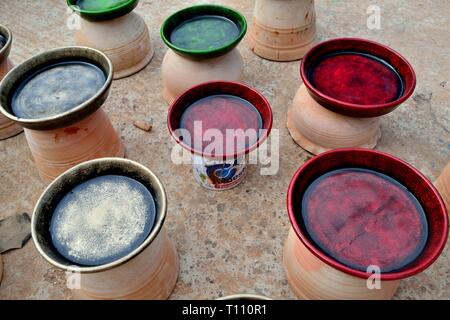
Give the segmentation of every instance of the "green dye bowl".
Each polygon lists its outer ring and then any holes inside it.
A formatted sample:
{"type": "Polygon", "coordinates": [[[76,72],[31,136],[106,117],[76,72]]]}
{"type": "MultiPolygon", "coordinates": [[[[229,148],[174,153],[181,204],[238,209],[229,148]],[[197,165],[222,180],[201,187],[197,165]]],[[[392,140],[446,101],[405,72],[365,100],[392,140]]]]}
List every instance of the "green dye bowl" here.
{"type": "MultiPolygon", "coordinates": [[[[67,4],[72,10],[78,14],[83,18],[87,20],[94,21],[110,20],[124,15],[132,11],[138,4],[140,0],[131,0],[125,1],[113,6],[107,7],[103,9],[93,10],[85,10],[80,8],[77,4],[78,0],[66,0],[67,4]]],[[[103,0],[105,4],[109,0],[103,0]]]]}
{"type": "Polygon", "coordinates": [[[189,7],[176,12],[166,19],[161,28],[161,37],[165,44],[171,49],[180,55],[195,59],[205,59],[217,57],[227,53],[236,47],[243,38],[247,30],[247,22],[244,16],[236,10],[224,6],[207,4],[205,5],[198,5],[189,7]],[[234,39],[222,46],[216,48],[203,50],[193,50],[180,47],[173,44],[171,40],[172,32],[183,23],[190,20],[201,16],[217,16],[226,18],[230,20],[235,24],[239,31],[239,34],[234,39]]]}

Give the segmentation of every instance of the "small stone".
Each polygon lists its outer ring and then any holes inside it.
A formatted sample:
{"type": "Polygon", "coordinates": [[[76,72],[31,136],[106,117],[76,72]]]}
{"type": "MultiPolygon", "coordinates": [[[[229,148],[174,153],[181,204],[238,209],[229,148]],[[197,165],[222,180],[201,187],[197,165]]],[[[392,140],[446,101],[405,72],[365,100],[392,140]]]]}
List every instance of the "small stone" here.
{"type": "Polygon", "coordinates": [[[149,132],[152,130],[152,124],[150,122],[141,120],[137,120],[133,122],[134,126],[144,131],[149,132]]]}
{"type": "Polygon", "coordinates": [[[30,218],[27,213],[23,213],[1,220],[0,221],[0,253],[2,253],[12,249],[22,248],[25,244],[31,237],[30,218]]]}

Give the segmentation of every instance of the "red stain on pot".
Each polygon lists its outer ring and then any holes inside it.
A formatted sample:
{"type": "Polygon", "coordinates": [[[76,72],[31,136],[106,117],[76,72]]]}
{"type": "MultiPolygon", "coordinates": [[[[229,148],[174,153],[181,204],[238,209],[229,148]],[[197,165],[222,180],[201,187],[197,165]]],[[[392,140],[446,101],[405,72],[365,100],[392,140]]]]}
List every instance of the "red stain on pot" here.
{"type": "Polygon", "coordinates": [[[310,71],[310,80],[315,87],[323,93],[335,99],[342,101],[360,105],[368,105],[388,103],[393,101],[399,98],[403,91],[403,84],[400,77],[393,67],[386,62],[369,54],[363,54],[355,52],[339,52],[322,58],[310,71]]]}
{"type": "Polygon", "coordinates": [[[80,129],[81,128],[75,127],[67,127],[69,128],[65,128],[64,131],[66,134],[70,135],[77,134],[80,129]]]}
{"type": "Polygon", "coordinates": [[[400,269],[412,262],[419,256],[426,244],[428,231],[425,213],[416,198],[403,186],[392,178],[371,170],[350,168],[332,171],[318,178],[308,187],[303,196],[302,207],[303,220],[307,231],[315,243],[325,252],[338,261],[348,266],[365,272],[369,266],[374,265],[379,266],[382,272],[388,272],[400,269]]]}

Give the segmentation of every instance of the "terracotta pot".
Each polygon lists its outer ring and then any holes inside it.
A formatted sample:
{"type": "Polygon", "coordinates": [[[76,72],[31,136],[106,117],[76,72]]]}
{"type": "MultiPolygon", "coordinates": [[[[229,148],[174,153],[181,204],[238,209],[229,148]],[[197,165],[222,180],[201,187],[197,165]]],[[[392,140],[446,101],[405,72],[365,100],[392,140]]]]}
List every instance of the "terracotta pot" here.
{"type": "Polygon", "coordinates": [[[313,45],[316,34],[316,17],[314,5],[314,0],[256,0],[252,23],[249,35],[249,39],[251,50],[261,57],[271,60],[278,61],[289,61],[301,59],[305,54],[313,45]]]}
{"type": "Polygon", "coordinates": [[[74,11],[82,17],[87,20],[94,21],[99,21],[110,20],[124,15],[130,12],[135,9],[139,2],[139,0],[130,0],[118,1],[115,3],[111,2],[108,6],[108,1],[95,1],[97,2],[95,6],[97,8],[82,8],[76,4],[80,0],[66,0],[67,5],[74,11]]]}
{"type": "Polygon", "coordinates": [[[116,158],[103,158],[82,163],[64,173],[49,185],[40,198],[34,210],[32,221],[32,235],[35,246],[41,255],[54,266],[69,272],[74,272],[79,275],[79,288],[71,289],[75,298],[86,299],[168,299],[176,283],[179,271],[179,263],[177,254],[172,240],[167,236],[164,225],[167,207],[164,188],[158,178],[149,169],[131,160],[116,158]],[[98,266],[78,266],[67,260],[56,251],[52,243],[49,227],[49,223],[54,209],[62,195],[80,183],[98,176],[107,174],[122,175],[135,179],[151,190],[157,207],[155,224],[149,235],[139,247],[125,256],[110,263],[98,266]]]}
{"type": "Polygon", "coordinates": [[[269,298],[264,296],[253,294],[235,294],[237,295],[232,295],[224,297],[217,299],[218,300],[273,300],[269,298]]]}
{"type": "Polygon", "coordinates": [[[311,159],[301,166],[292,179],[288,190],[287,203],[289,217],[292,226],[284,248],[283,263],[286,275],[290,285],[294,292],[299,298],[308,299],[387,299],[393,296],[400,280],[417,274],[424,271],[439,257],[445,246],[448,234],[448,218],[443,201],[430,181],[416,169],[402,160],[382,152],[366,149],[340,149],[327,152],[311,159]],[[371,169],[389,176],[401,183],[411,191],[420,203],[425,212],[428,225],[428,239],[420,255],[411,263],[399,270],[380,274],[381,288],[369,290],[367,286],[367,281],[373,274],[348,267],[325,253],[314,243],[305,228],[301,208],[303,195],[308,186],[318,177],[333,170],[346,167],[358,167],[371,169]]]}
{"type": "Polygon", "coordinates": [[[450,215],[450,162],[444,169],[443,171],[435,183],[436,188],[437,188],[441,195],[445,203],[447,208],[447,211],[450,215]]]}
{"type": "Polygon", "coordinates": [[[235,48],[244,36],[247,30],[247,24],[244,16],[238,12],[230,8],[217,5],[197,5],[186,8],[175,13],[166,19],[161,28],[161,36],[164,42],[169,48],[164,58],[162,65],[162,77],[164,89],[163,94],[164,99],[170,104],[179,96],[184,92],[190,88],[205,82],[222,80],[224,81],[239,82],[243,80],[243,61],[239,51],[235,48]],[[199,50],[192,50],[176,46],[171,41],[171,34],[176,27],[188,20],[205,15],[211,15],[223,17],[233,22],[239,31],[239,35],[229,43],[221,47],[211,49],[199,50]]]}
{"type": "Polygon", "coordinates": [[[102,109],[99,109],[91,115],[82,120],[67,127],[47,130],[39,130],[25,129],[26,138],[40,175],[45,182],[49,182],[81,160],[82,161],[110,156],[116,156],[123,157],[125,152],[124,147],[119,137],[115,131],[107,115],[102,109]]]}
{"type": "Polygon", "coordinates": [[[308,250],[297,237],[291,227],[283,252],[283,264],[288,281],[292,289],[296,296],[302,299],[328,300],[337,299],[354,299],[371,300],[390,299],[395,293],[400,283],[400,280],[388,281],[383,281],[380,290],[370,290],[367,288],[366,279],[359,278],[337,270],[325,264],[308,250]]]}
{"type": "Polygon", "coordinates": [[[379,43],[363,39],[353,38],[336,38],[318,44],[308,51],[301,63],[300,73],[303,81],[308,91],[311,95],[320,105],[325,107],[334,112],[353,117],[375,117],[383,115],[393,111],[410,97],[414,91],[416,84],[416,78],[414,70],[411,65],[402,55],[390,48],[379,43]],[[372,55],[373,58],[382,60],[393,68],[402,80],[402,89],[401,93],[395,100],[384,103],[376,104],[357,104],[339,100],[322,93],[312,82],[309,78],[311,71],[320,59],[339,52],[354,52],[372,55]]]}
{"type": "Polygon", "coordinates": [[[114,67],[114,79],[119,79],[129,76],[138,72],[148,65],[153,57],[154,51],[150,41],[149,31],[145,22],[141,16],[134,12],[131,12],[127,14],[110,20],[92,21],[82,18],[81,21],[81,28],[75,32],[75,42],[77,45],[95,48],[105,53],[111,60],[114,67]]]}
{"type": "Polygon", "coordinates": [[[242,182],[247,175],[246,164],[247,166],[246,155],[257,148],[264,142],[270,133],[272,127],[273,119],[272,111],[269,103],[265,97],[254,89],[240,83],[221,81],[203,83],[188,90],[175,100],[170,107],[168,115],[168,127],[171,134],[175,141],[192,154],[192,161],[194,177],[199,184],[204,187],[211,190],[228,190],[234,188],[242,182]],[[256,142],[252,145],[242,150],[234,150],[234,153],[214,154],[209,153],[198,150],[186,143],[178,131],[180,128],[180,120],[183,113],[189,106],[200,99],[210,96],[220,94],[230,95],[239,97],[251,103],[258,111],[262,119],[262,130],[256,142]],[[226,177],[221,176],[226,171],[226,177]]]}
{"type": "Polygon", "coordinates": [[[218,57],[203,60],[193,59],[180,55],[169,49],[164,58],[162,66],[163,96],[167,103],[171,104],[173,101],[190,88],[205,82],[222,80],[226,81],[237,82],[243,81],[243,60],[238,50],[235,49],[230,52],[218,57]]]}
{"type": "MultiPolygon", "coordinates": [[[[4,36],[7,40],[6,44],[0,49],[0,82],[6,74],[13,68],[13,64],[8,57],[11,49],[13,37],[11,31],[6,27],[0,24],[0,35],[4,36]]],[[[0,140],[6,139],[10,137],[14,136],[23,131],[22,127],[17,124],[4,116],[0,113],[0,140]]]]}
{"type": "Polygon", "coordinates": [[[112,66],[110,60],[102,53],[94,49],[79,47],[66,47],[48,51],[31,58],[17,67],[6,76],[0,85],[0,110],[6,117],[25,128],[27,141],[41,177],[45,182],[49,182],[72,166],[87,160],[100,157],[124,157],[124,147],[118,135],[114,129],[108,117],[100,108],[108,96],[112,78],[112,66]],[[73,60],[82,59],[87,59],[99,67],[106,74],[106,81],[102,88],[91,98],[78,106],[55,116],[36,119],[29,119],[16,117],[11,110],[10,97],[14,94],[14,90],[26,74],[33,70],[39,69],[46,64],[53,63],[69,59],[73,60]]]}
{"type": "Polygon", "coordinates": [[[331,111],[323,107],[313,99],[306,89],[303,83],[297,92],[292,105],[288,110],[287,117],[287,127],[294,141],[304,149],[313,154],[318,154],[332,149],[350,147],[359,147],[374,148],[381,136],[380,123],[380,117],[370,118],[356,118],[342,115],[331,111]]]}

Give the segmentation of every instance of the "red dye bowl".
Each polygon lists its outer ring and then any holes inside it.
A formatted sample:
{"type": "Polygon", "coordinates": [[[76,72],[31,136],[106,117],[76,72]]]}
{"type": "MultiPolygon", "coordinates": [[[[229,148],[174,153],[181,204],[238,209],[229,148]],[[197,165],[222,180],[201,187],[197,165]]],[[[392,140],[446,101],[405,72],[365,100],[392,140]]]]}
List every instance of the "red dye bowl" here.
{"type": "MultiPolygon", "coordinates": [[[[411,96],[416,86],[416,78],[414,70],[408,61],[397,52],[386,46],[369,40],[353,38],[338,38],[320,43],[311,49],[305,56],[302,61],[300,71],[302,79],[307,89],[313,98],[321,105],[334,112],[353,117],[377,117],[388,113],[392,111],[411,96]],[[311,79],[311,72],[322,59],[331,55],[344,52],[350,52],[369,55],[386,63],[395,70],[403,85],[403,89],[397,97],[386,102],[380,102],[360,104],[342,100],[331,96],[318,89],[311,79]]],[[[367,76],[373,76],[373,74],[367,70],[367,76]]],[[[353,86],[349,85],[347,89],[351,92],[353,86]]],[[[336,81],[339,85],[343,85],[344,81],[340,82],[336,81]]],[[[343,66],[341,72],[346,72],[343,66]]]]}
{"type": "Polygon", "coordinates": [[[326,152],[309,160],[300,167],[292,179],[288,189],[287,204],[289,217],[293,228],[298,238],[315,256],[328,265],[336,269],[360,278],[368,279],[372,274],[362,271],[353,269],[339,262],[325,253],[317,247],[306,230],[302,216],[302,201],[303,195],[310,184],[324,174],[333,170],[345,168],[359,168],[370,169],[384,174],[398,181],[404,186],[417,198],[425,212],[428,226],[428,237],[424,249],[416,259],[402,269],[381,274],[381,280],[398,280],[412,276],[423,271],[435,261],[443,250],[448,236],[448,218],[443,200],[431,182],[419,171],[404,161],[389,154],[368,149],[350,148],[348,149],[337,149],[326,152]]]}
{"type": "Polygon", "coordinates": [[[216,159],[229,159],[241,157],[255,149],[264,142],[270,133],[272,127],[273,119],[272,111],[269,103],[263,95],[254,89],[247,86],[241,83],[222,81],[213,81],[204,83],[193,87],[188,90],[171,104],[168,114],[168,128],[171,134],[180,145],[194,154],[204,157],[216,159]],[[229,95],[241,98],[252,104],[258,111],[262,119],[262,124],[261,129],[264,130],[255,143],[242,150],[236,150],[231,154],[209,154],[196,149],[183,142],[181,137],[175,131],[180,128],[180,122],[183,112],[191,105],[199,100],[214,95],[229,95]]]}

